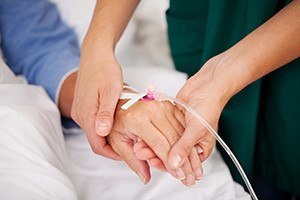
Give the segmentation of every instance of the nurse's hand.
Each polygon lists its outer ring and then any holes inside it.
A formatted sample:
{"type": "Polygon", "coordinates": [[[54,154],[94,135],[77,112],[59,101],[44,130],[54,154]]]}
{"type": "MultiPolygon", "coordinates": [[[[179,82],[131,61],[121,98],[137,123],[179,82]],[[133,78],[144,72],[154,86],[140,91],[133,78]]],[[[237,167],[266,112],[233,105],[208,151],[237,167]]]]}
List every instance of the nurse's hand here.
{"type": "Polygon", "coordinates": [[[105,138],[109,133],[113,124],[113,119],[116,106],[122,90],[123,82],[121,69],[114,56],[113,53],[103,52],[97,52],[95,56],[97,56],[97,59],[91,59],[83,53],[78,74],[75,90],[71,113],[71,116],[76,123],[83,129],[86,134],[93,152],[100,155],[113,159],[119,159],[119,157],[107,143],[105,138]]]}
{"type": "MultiPolygon", "coordinates": [[[[226,95],[226,93],[218,83],[213,80],[216,68],[215,67],[221,59],[220,57],[215,57],[206,63],[199,72],[190,78],[179,92],[177,97],[187,103],[198,113],[199,113],[216,131],[220,115],[227,101],[226,95]]],[[[199,145],[203,151],[200,155],[201,163],[207,159],[215,145],[215,139],[200,122],[199,122],[189,113],[182,110],[185,113],[185,118],[186,128],[180,140],[175,144],[170,152],[168,163],[171,168],[178,169],[188,158],[189,153],[193,147],[199,145]]],[[[178,107],[182,109],[184,108],[178,107]]]]}
{"type": "Polygon", "coordinates": [[[122,73],[120,67],[115,58],[114,54],[116,45],[132,15],[134,10],[138,4],[139,0],[133,0],[129,1],[125,0],[98,0],[95,7],[93,17],[89,28],[82,45],[81,52],[81,59],[77,82],[76,84],[75,93],[71,116],[81,127],[85,131],[93,151],[97,154],[110,158],[117,159],[117,155],[106,142],[104,138],[108,134],[113,124],[114,111],[121,93],[123,84],[122,77],[122,73]],[[122,12],[122,17],[119,16],[122,12]]]}
{"type": "MultiPolygon", "coordinates": [[[[154,157],[152,161],[148,160],[149,164],[157,161],[163,163],[162,170],[166,165],[166,170],[175,177],[182,180],[185,185],[194,185],[195,181],[195,169],[202,170],[200,162],[195,148],[189,155],[190,161],[185,162],[179,170],[175,171],[168,167],[167,162],[170,149],[180,138],[184,130],[184,126],[179,121],[183,121],[184,115],[175,106],[168,102],[146,101],[139,101],[127,110],[122,110],[117,108],[114,125],[112,131],[106,138],[111,146],[129,166],[134,171],[138,174],[144,184],[148,183],[151,177],[147,161],[138,159],[134,150],[134,144],[142,140],[151,148],[151,151],[145,151],[144,154],[155,154],[159,158],[154,157]]],[[[124,103],[124,101],[120,101],[118,108],[124,103]]]]}
{"type": "MultiPolygon", "coordinates": [[[[178,95],[179,98],[186,102],[196,110],[212,127],[216,129],[220,115],[225,105],[229,99],[251,83],[295,59],[299,58],[300,54],[300,39],[299,35],[300,29],[300,0],[292,1],[288,5],[262,25],[248,35],[229,49],[211,59],[203,66],[199,72],[189,79],[178,95]]],[[[204,152],[201,159],[205,160],[211,152],[215,142],[212,137],[203,126],[186,113],[185,119],[187,127],[182,137],[170,152],[169,163],[172,168],[177,169],[185,161],[190,150],[195,144],[199,144],[203,148],[204,152]]]]}

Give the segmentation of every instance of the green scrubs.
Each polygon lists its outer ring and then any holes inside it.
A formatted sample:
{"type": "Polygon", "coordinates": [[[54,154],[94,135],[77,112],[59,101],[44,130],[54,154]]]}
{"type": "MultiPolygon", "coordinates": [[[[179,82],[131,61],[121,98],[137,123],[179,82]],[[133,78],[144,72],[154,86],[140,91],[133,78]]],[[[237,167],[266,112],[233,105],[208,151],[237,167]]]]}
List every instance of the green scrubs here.
{"type": "MultiPolygon", "coordinates": [[[[296,60],[255,82],[233,97],[223,111],[219,125],[219,132],[238,158],[247,174],[252,178],[254,174],[264,178],[285,191],[300,195],[300,130],[298,126],[300,122],[300,59],[296,60]]],[[[269,19],[288,3],[287,1],[273,0],[237,0],[233,1],[211,0],[170,0],[170,7],[167,13],[169,39],[172,55],[177,69],[192,75],[210,58],[226,50],[269,19]]],[[[223,158],[226,158],[231,170],[236,181],[242,182],[237,172],[225,153],[223,158]]]]}

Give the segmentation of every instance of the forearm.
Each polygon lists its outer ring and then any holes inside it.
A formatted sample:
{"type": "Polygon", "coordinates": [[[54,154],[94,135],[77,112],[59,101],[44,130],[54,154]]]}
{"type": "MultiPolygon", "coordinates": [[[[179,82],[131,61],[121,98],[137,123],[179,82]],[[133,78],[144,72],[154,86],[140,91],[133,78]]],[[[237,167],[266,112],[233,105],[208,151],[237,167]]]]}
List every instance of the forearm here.
{"type": "Polygon", "coordinates": [[[92,147],[95,153],[107,156],[113,158],[117,158],[117,156],[108,145],[109,152],[107,149],[99,148],[99,144],[95,139],[95,133],[99,136],[102,142],[106,144],[103,137],[108,135],[113,125],[115,109],[122,89],[123,81],[122,70],[115,57],[114,51],[115,47],[125,28],[131,16],[139,1],[140,0],[98,0],[95,9],[93,18],[87,34],[82,45],[81,54],[80,66],[76,83],[74,98],[71,111],[71,116],[76,123],[80,125],[82,129],[86,132],[92,147]]]}
{"type": "Polygon", "coordinates": [[[84,40],[82,48],[82,61],[85,62],[85,57],[90,58],[90,55],[97,55],[106,57],[106,55],[113,53],[114,49],[131,17],[134,11],[138,4],[139,0],[98,0],[95,9],[93,18],[87,34],[84,40]]]}
{"type": "MultiPolygon", "coordinates": [[[[295,0],[268,21],[251,33],[241,41],[219,56],[222,56],[213,72],[214,82],[219,86],[219,90],[224,92],[223,95],[228,96],[227,101],[235,94],[254,81],[299,57],[300,53],[300,0],[295,0]]],[[[204,72],[208,69],[203,69],[204,72]]]]}

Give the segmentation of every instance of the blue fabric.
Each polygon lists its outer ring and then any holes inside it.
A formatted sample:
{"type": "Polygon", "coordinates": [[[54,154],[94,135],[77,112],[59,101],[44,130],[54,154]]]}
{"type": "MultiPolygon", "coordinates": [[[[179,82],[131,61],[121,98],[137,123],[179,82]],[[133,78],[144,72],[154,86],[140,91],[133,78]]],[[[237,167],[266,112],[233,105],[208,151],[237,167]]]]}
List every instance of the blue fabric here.
{"type": "Polygon", "coordinates": [[[15,74],[25,76],[29,83],[43,86],[53,101],[56,99],[56,92],[60,81],[65,74],[72,69],[79,66],[80,52],[75,33],[67,25],[62,22],[57,9],[55,5],[45,0],[0,0],[0,22],[1,46],[5,61],[15,74]]]}

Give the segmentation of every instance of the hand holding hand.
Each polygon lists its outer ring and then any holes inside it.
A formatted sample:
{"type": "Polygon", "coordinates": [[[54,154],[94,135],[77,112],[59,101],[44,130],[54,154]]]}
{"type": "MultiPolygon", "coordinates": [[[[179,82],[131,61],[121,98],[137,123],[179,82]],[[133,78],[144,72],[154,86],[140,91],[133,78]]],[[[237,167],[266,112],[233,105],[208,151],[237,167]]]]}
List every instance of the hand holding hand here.
{"type": "MultiPolygon", "coordinates": [[[[210,60],[202,67],[200,71],[189,79],[176,97],[187,103],[198,113],[216,130],[217,130],[218,121],[222,111],[229,98],[226,94],[226,91],[214,78],[215,73],[218,73],[218,67],[219,62],[222,62],[222,54],[210,60]]],[[[202,124],[198,121],[189,113],[184,110],[185,114],[185,118],[186,128],[180,140],[173,146],[171,151],[170,151],[168,164],[174,169],[178,169],[187,160],[192,148],[198,145],[204,151],[200,155],[201,163],[207,159],[215,145],[215,139],[202,124]]],[[[183,109],[179,106],[180,109],[183,109]]]]}
{"type": "MultiPolygon", "coordinates": [[[[136,157],[136,151],[142,158],[149,157],[148,162],[151,166],[151,162],[155,167],[159,162],[161,169],[165,169],[169,172],[175,177],[181,179],[187,185],[193,185],[195,182],[195,175],[194,171],[201,169],[201,164],[196,151],[192,151],[189,155],[190,161],[185,162],[182,167],[175,171],[168,167],[167,163],[169,151],[174,144],[178,141],[182,134],[184,128],[180,121],[183,121],[183,114],[175,106],[168,102],[146,101],[139,101],[126,111],[117,109],[115,117],[115,122],[112,130],[107,139],[112,147],[129,166],[134,171],[138,174],[144,183],[147,183],[150,179],[149,167],[147,162],[136,157]],[[147,144],[147,148],[140,148],[136,146],[134,150],[134,145],[139,143],[143,141],[147,144]]],[[[120,101],[119,106],[121,106],[125,101],[120,101]]]]}
{"type": "Polygon", "coordinates": [[[95,61],[86,60],[82,59],[81,65],[78,74],[73,103],[72,108],[71,116],[80,126],[86,134],[92,149],[95,153],[113,159],[119,159],[119,157],[106,142],[105,138],[109,133],[113,124],[113,119],[116,105],[120,96],[122,89],[123,82],[122,79],[122,72],[120,67],[112,54],[108,55],[103,55],[95,61]]]}

